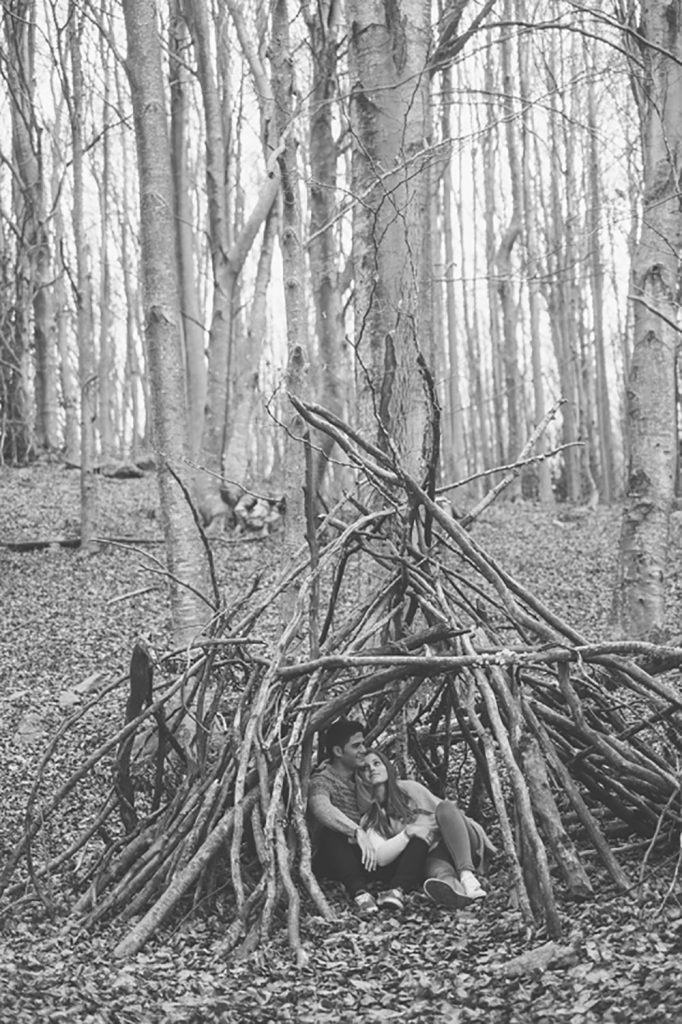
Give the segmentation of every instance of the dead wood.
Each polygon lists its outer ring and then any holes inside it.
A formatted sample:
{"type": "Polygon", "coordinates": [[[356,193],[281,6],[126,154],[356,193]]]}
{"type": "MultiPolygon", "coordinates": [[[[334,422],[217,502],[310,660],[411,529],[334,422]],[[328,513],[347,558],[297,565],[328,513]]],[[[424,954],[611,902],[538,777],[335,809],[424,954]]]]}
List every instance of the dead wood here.
{"type": "MultiPolygon", "coordinates": [[[[607,825],[615,822],[661,849],[674,845],[682,824],[678,765],[682,749],[682,698],[663,675],[650,676],[639,662],[682,666],[682,649],[584,637],[509,575],[433,497],[434,472],[427,473],[428,491],[406,473],[388,446],[380,451],[322,408],[294,401],[308,426],[328,433],[375,494],[377,508],[351,497],[322,518],[306,493],[307,546],[268,593],[249,592],[236,608],[217,610],[210,631],[187,650],[158,660],[154,679],[142,678],[127,721],[51,794],[37,801],[54,743],[42,761],[29,806],[26,827],[3,872],[2,887],[15,894],[24,856],[41,827],[63,807],[67,793],[119,751],[119,796],[125,798],[124,826],[116,827],[111,789],[103,801],[109,833],[84,822],[83,839],[69,848],[88,855],[80,876],[65,853],[43,865],[33,850],[32,875],[36,887],[46,872],[71,864],[80,887],[70,913],[83,926],[140,916],[114,950],[121,957],[139,950],[169,916],[211,901],[227,914],[226,946],[239,957],[283,923],[300,963],[304,959],[302,929],[307,907],[329,918],[333,913],[313,874],[304,800],[317,737],[339,714],[362,715],[372,741],[393,744],[434,788],[464,801],[471,793],[462,764],[475,765],[491,826],[497,833],[523,918],[557,938],[561,931],[560,897],[564,892],[587,899],[594,885],[585,846],[593,847],[616,885],[623,890],[630,884],[610,844],[607,825]],[[156,798],[134,791],[136,778],[153,770],[135,736],[148,727],[169,747],[157,772],[156,798]],[[272,604],[294,583],[298,594],[288,624],[275,638],[257,632],[272,604]],[[189,741],[177,729],[188,717],[193,725],[189,741]],[[455,779],[463,779],[461,793],[452,792],[455,779]],[[529,894],[524,875],[538,884],[529,894]],[[172,765],[176,785],[165,785],[172,765]]],[[[58,739],[68,740],[69,722],[58,739]]]]}

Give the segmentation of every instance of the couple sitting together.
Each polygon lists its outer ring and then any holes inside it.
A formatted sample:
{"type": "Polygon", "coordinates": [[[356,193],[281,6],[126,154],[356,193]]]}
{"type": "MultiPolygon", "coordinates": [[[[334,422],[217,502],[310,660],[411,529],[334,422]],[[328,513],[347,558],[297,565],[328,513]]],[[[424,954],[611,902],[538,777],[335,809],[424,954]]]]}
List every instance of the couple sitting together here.
{"type": "Polygon", "coordinates": [[[366,749],[363,725],[343,718],[330,727],[325,737],[328,760],[312,773],[307,804],[316,852],[314,862],[316,874],[341,882],[360,911],[373,914],[380,907],[400,911],[404,906],[404,893],[423,885],[424,892],[439,905],[456,909],[486,896],[474,872],[483,870],[486,857],[496,851],[480,825],[463,814],[453,801],[439,799],[417,781],[398,779],[394,768],[382,753],[366,749]],[[378,890],[376,901],[370,891],[371,887],[378,890]]]}

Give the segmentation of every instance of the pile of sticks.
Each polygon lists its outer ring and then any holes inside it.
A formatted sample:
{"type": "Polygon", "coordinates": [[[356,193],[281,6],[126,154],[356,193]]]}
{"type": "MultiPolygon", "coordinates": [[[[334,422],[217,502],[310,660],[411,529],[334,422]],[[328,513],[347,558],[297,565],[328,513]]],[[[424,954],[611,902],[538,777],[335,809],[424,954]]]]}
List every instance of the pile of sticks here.
{"type": "MultiPolygon", "coordinates": [[[[613,823],[657,847],[678,838],[681,824],[679,759],[682,752],[682,699],[667,678],[648,673],[642,664],[682,665],[682,649],[632,642],[602,643],[583,636],[553,613],[490,557],[430,489],[402,470],[395,456],[363,441],[346,425],[313,404],[295,403],[310,428],[328,433],[370,485],[371,503],[349,497],[315,524],[309,515],[307,548],[268,593],[253,592],[237,609],[220,614],[209,637],[199,637],[180,669],[173,653],[159,660],[142,641],[134,652],[127,722],[48,799],[37,802],[39,782],[62,734],[57,736],[43,759],[27,814],[26,828],[0,880],[5,900],[19,897],[29,882],[45,898],[46,882],[58,869],[76,865],[78,893],[68,919],[87,929],[109,919],[130,922],[114,953],[122,957],[137,952],[169,916],[222,899],[230,916],[224,946],[242,955],[264,940],[283,916],[299,962],[305,959],[300,923],[302,899],[328,920],[334,913],[313,875],[304,801],[319,734],[336,718],[348,713],[366,720],[370,742],[394,735],[402,752],[436,791],[452,795],[452,765],[468,751],[489,802],[521,911],[530,925],[542,923],[553,938],[561,932],[555,887],[583,899],[593,891],[584,850],[593,847],[616,887],[631,885],[608,839],[613,823]],[[39,830],[98,763],[115,763],[114,781],[94,819],[65,851],[39,864],[35,851],[39,830]],[[268,608],[295,591],[286,627],[268,644],[257,631],[268,608]],[[151,762],[154,781],[144,799],[135,788],[136,766],[151,762]],[[168,760],[174,761],[180,784],[167,792],[168,760]],[[135,738],[152,725],[152,756],[135,738]],[[180,741],[182,723],[192,725],[191,740],[180,741]],[[29,868],[20,881],[11,881],[22,863],[29,868]]],[[[64,727],[64,736],[90,708],[85,706],[64,727]]]]}

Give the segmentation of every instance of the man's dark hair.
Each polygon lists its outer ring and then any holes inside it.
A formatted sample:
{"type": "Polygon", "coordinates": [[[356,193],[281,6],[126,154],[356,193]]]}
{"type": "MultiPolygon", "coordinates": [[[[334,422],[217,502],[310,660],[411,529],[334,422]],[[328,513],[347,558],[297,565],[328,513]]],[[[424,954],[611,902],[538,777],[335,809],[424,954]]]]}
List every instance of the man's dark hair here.
{"type": "Polygon", "coordinates": [[[327,756],[332,759],[334,747],[339,746],[343,748],[351,737],[359,733],[365,734],[365,728],[360,722],[343,718],[333,723],[327,730],[325,738],[325,745],[327,756]]]}

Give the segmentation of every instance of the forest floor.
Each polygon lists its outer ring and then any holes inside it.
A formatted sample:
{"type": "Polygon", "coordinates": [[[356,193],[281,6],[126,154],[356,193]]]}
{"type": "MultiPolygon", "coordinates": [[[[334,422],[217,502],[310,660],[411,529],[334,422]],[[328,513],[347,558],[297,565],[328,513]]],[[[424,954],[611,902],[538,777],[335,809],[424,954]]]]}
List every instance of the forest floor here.
{"type": "MultiPolygon", "coordinates": [[[[404,916],[360,920],[337,894],[332,894],[340,919],[331,925],[310,914],[303,919],[309,964],[297,972],[282,933],[257,953],[236,963],[220,952],[225,920],[197,915],[175,923],[129,961],[113,961],[111,951],[119,934],[113,926],[88,936],[65,930],[63,916],[51,921],[39,900],[22,900],[0,920],[0,1023],[185,1024],[248,1022],[414,1022],[509,1024],[674,1023],[682,1020],[682,913],[675,857],[655,861],[641,845],[619,853],[634,885],[628,894],[617,893],[592,860],[587,861],[597,896],[590,903],[559,902],[566,937],[551,946],[544,935],[528,933],[510,899],[505,867],[495,864],[488,882],[489,896],[475,911],[455,914],[433,907],[420,895],[411,896],[404,916]]],[[[0,548],[0,870],[22,827],[25,803],[44,744],[72,708],[81,684],[126,674],[133,640],[140,631],[152,634],[163,651],[167,625],[162,581],[154,571],[155,546],[124,547],[108,542],[95,557],[57,546],[23,553],[0,548]]],[[[576,519],[527,504],[496,504],[472,527],[478,540],[554,609],[595,640],[607,636],[619,523],[616,511],[597,510],[576,519]]],[[[0,542],[73,536],[78,533],[78,475],[51,465],[19,470],[0,469],[0,542]]],[[[100,478],[98,535],[153,540],[159,536],[154,479],[122,481],[100,478]]],[[[218,575],[227,597],[241,593],[253,575],[275,561],[277,537],[260,541],[217,541],[215,547],[218,575]]],[[[677,637],[682,605],[682,529],[675,523],[670,563],[669,630],[677,637]]],[[[50,768],[52,785],[68,774],[94,740],[81,734],[77,743],[59,748],[50,768]]],[[[120,726],[127,690],[122,682],[111,731],[120,726]]],[[[48,828],[41,843],[56,850],[66,836],[48,828]]],[[[54,881],[53,901],[60,903],[59,879],[54,881]]],[[[75,832],[80,822],[77,802],[73,809],[75,832]]]]}

